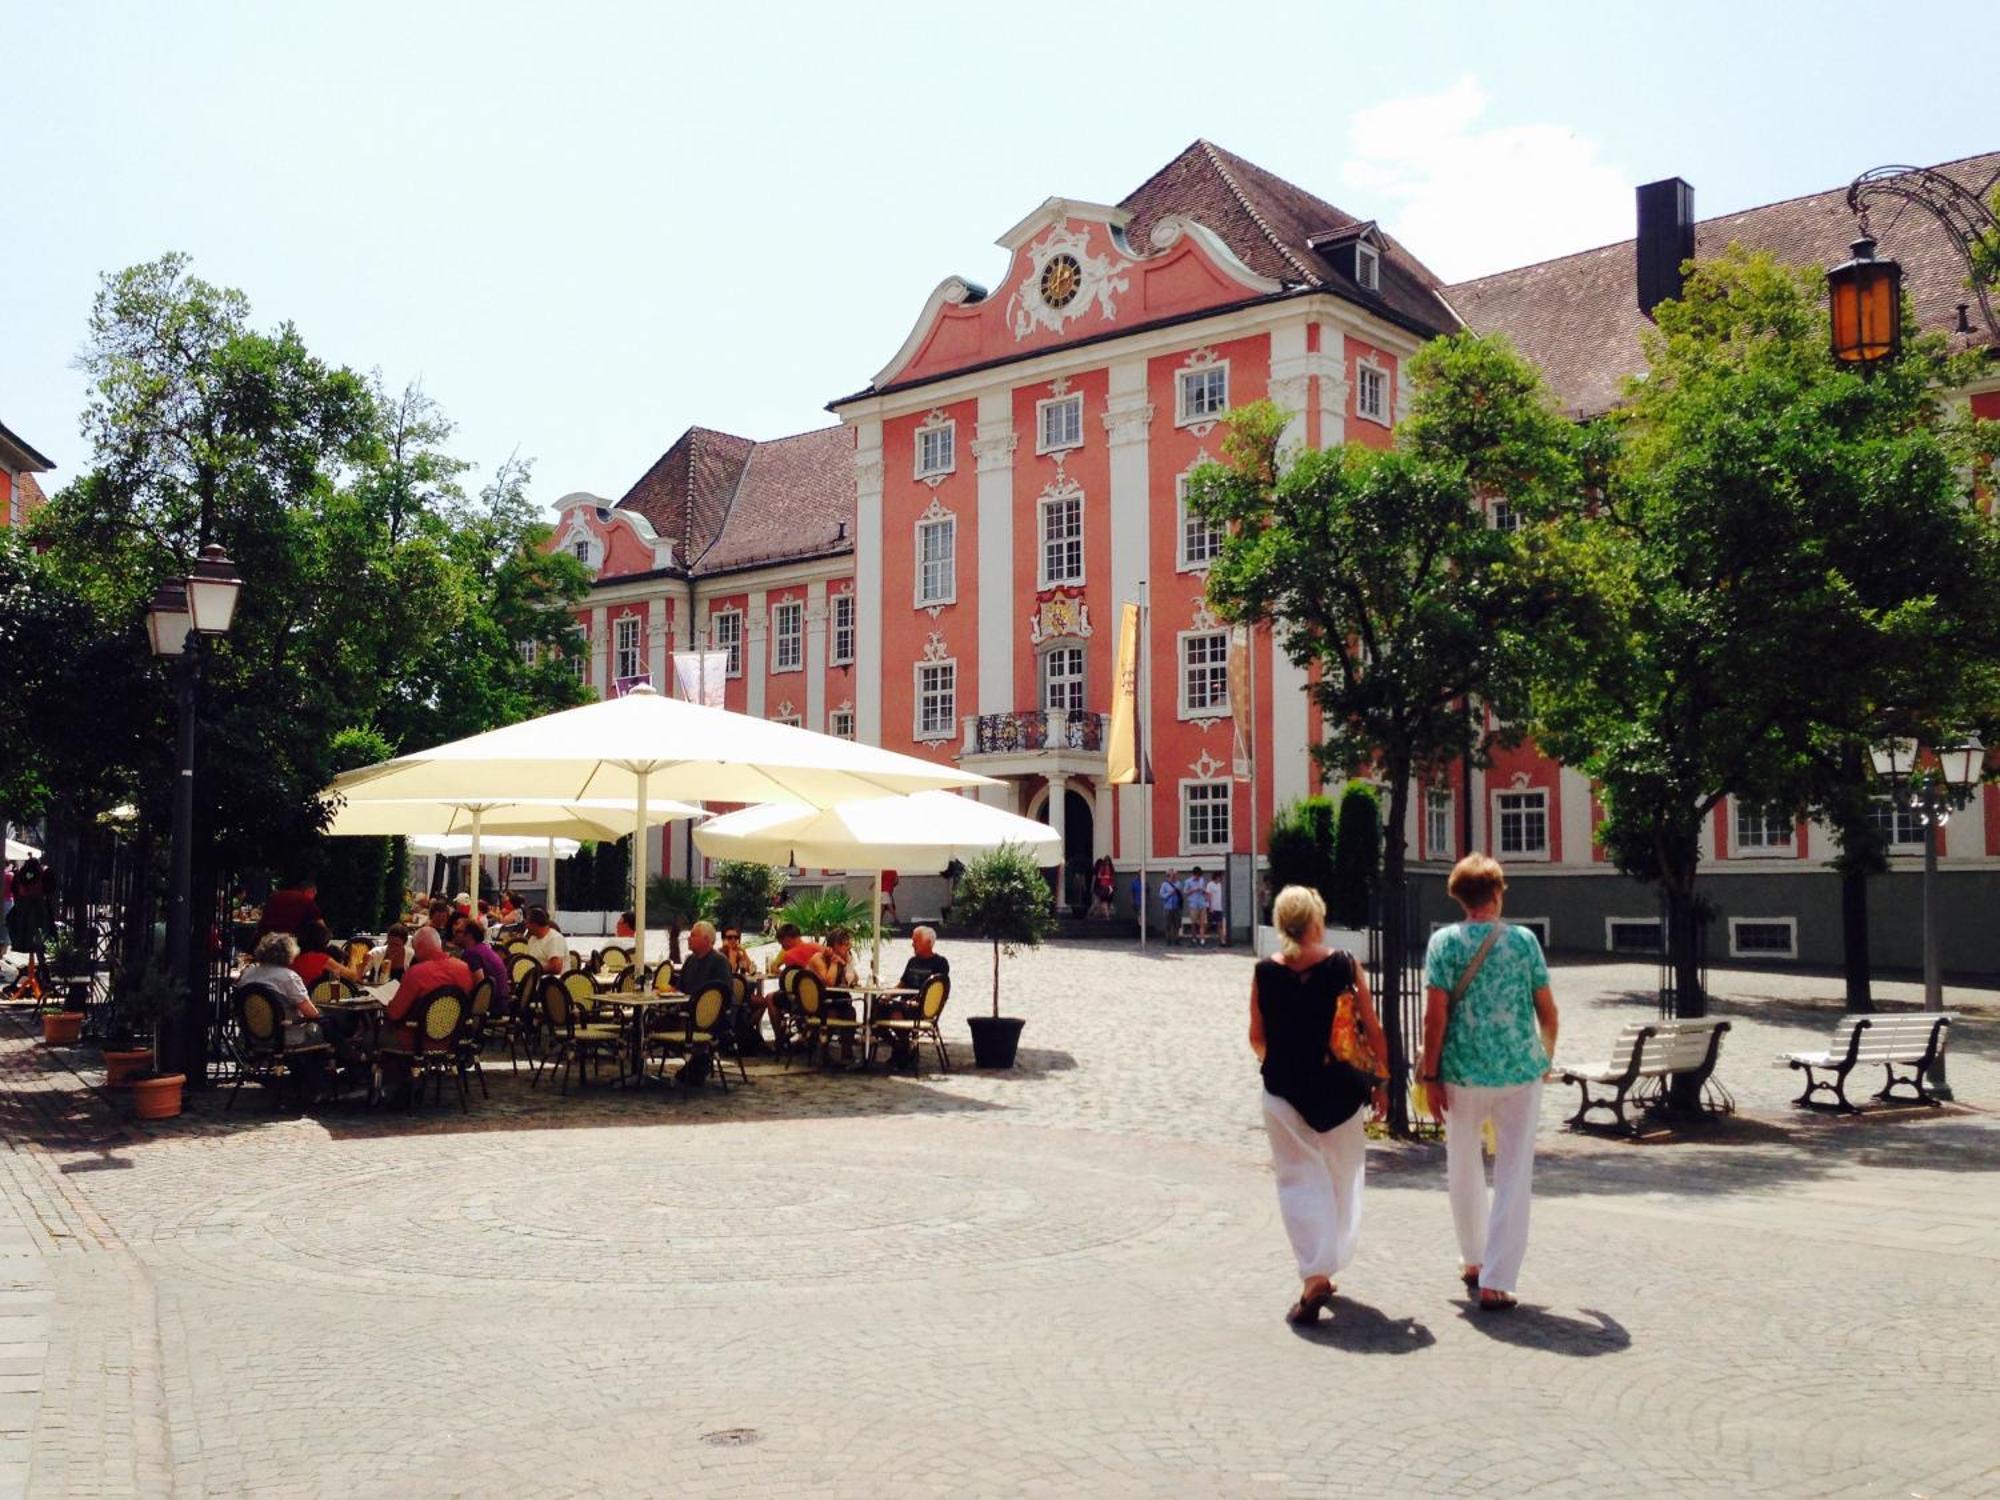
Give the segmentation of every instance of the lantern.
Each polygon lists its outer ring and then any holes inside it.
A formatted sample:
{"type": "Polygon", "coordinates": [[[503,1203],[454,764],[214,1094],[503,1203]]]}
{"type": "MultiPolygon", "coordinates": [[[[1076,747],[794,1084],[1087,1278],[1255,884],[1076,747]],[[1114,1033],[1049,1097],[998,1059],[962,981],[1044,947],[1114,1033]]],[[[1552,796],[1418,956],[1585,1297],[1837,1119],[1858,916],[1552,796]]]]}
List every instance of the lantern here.
{"type": "Polygon", "coordinates": [[[1901,267],[1895,260],[1876,260],[1874,240],[1865,236],[1851,243],[1852,258],[1827,272],[1831,309],[1831,348],[1836,361],[1865,368],[1899,355],[1901,342],[1901,267]]]}
{"type": "Polygon", "coordinates": [[[191,628],[191,618],[186,580],[179,578],[162,580],[148,608],[147,620],[152,651],[159,656],[177,656],[183,653],[187,636],[191,628]]]}
{"type": "Polygon", "coordinates": [[[229,632],[235,607],[243,582],[223,548],[212,543],[202,548],[199,558],[187,580],[187,592],[194,629],[205,635],[221,635],[229,632]]]}

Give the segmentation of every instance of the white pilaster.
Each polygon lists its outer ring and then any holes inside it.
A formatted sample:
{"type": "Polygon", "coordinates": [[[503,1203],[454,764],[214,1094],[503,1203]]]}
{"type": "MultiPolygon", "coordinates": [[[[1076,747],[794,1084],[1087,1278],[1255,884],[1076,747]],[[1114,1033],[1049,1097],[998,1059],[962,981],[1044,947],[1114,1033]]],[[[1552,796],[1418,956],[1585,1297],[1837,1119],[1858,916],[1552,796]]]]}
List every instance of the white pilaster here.
{"type": "Polygon", "coordinates": [[[1280,452],[1302,451],[1307,443],[1307,417],[1310,368],[1307,349],[1307,324],[1301,320],[1274,327],[1270,334],[1270,371],[1269,394],[1271,401],[1287,414],[1288,420],[1280,435],[1280,452]]]}
{"type": "Polygon", "coordinates": [[[1589,777],[1564,765],[1560,771],[1558,790],[1560,802],[1560,822],[1563,864],[1587,867],[1591,862],[1590,789],[1589,777]]]}
{"type": "MultiPolygon", "coordinates": [[[[1045,820],[1056,836],[1058,845],[1066,851],[1065,836],[1066,810],[1065,785],[1061,777],[1050,778],[1045,820]]],[[[1055,910],[1060,913],[1069,911],[1068,894],[1069,871],[1065,863],[1059,863],[1055,897],[1055,910]]]]}
{"type": "Polygon", "coordinates": [[[1267,819],[1278,808],[1307,797],[1309,788],[1307,673],[1292,663],[1278,644],[1279,630],[1270,632],[1272,665],[1272,725],[1268,758],[1271,765],[1273,806],[1259,811],[1267,819]]]}
{"type": "Polygon", "coordinates": [[[855,574],[856,612],[855,728],[858,741],[879,746],[882,741],[881,707],[883,591],[883,477],[882,426],[878,419],[855,423],[856,449],[854,456],[856,495],[855,574]]]}
{"type": "Polygon", "coordinates": [[[816,579],[808,582],[805,611],[806,648],[805,659],[807,678],[804,726],[823,733],[826,726],[826,681],[829,650],[828,634],[830,613],[825,579],[816,579]]]}
{"type": "Polygon", "coordinates": [[[767,678],[769,669],[768,650],[769,625],[766,592],[760,588],[748,593],[744,631],[743,668],[746,684],[746,709],[749,714],[760,717],[765,716],[767,678]]]}
{"type": "Polygon", "coordinates": [[[1013,465],[1017,439],[1011,423],[1011,394],[1005,389],[978,397],[977,434],[971,445],[977,465],[978,668],[974,699],[980,714],[1009,712],[1016,707],[1013,698],[1015,592],[1013,586],[1014,526],[1013,465]]]}
{"type": "MultiPolygon", "coordinates": [[[[1106,412],[1102,416],[1109,447],[1111,556],[1110,573],[1114,610],[1121,612],[1125,603],[1140,601],[1149,568],[1152,503],[1149,464],[1149,428],[1154,414],[1147,392],[1147,365],[1145,359],[1131,359],[1111,364],[1106,412]]],[[[1118,852],[1128,860],[1139,860],[1145,853],[1143,834],[1147,803],[1145,787],[1132,785],[1119,788],[1119,826],[1126,831],[1125,846],[1118,852]]],[[[1166,506],[1169,527],[1174,523],[1171,493],[1166,506]]],[[[1146,725],[1145,742],[1150,757],[1152,725],[1146,725]]],[[[1155,666],[1155,682],[1171,681],[1171,672],[1163,678],[1155,666]]],[[[1109,622],[1116,640],[1117,615],[1109,622]]]]}
{"type": "Polygon", "coordinates": [[[667,693],[670,688],[668,673],[668,650],[669,632],[667,620],[670,601],[663,595],[648,601],[648,650],[649,670],[653,687],[661,693],[667,693]]]}
{"type": "Polygon", "coordinates": [[[591,610],[590,640],[591,660],[591,683],[600,699],[610,698],[612,685],[609,673],[610,655],[608,608],[599,604],[591,610]]]}
{"type": "Polygon", "coordinates": [[[1093,782],[1093,860],[1113,855],[1114,787],[1106,780],[1099,778],[1093,782]]]}

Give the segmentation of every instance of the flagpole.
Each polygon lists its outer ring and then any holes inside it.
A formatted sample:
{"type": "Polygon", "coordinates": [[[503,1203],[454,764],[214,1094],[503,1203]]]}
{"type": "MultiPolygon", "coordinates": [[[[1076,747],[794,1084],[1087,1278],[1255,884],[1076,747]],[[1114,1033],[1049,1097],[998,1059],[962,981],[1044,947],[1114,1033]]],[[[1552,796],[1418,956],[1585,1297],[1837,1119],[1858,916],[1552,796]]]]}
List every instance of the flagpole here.
{"type": "Polygon", "coordinates": [[[1140,670],[1141,705],[1135,735],[1135,770],[1144,788],[1144,822],[1141,863],[1140,933],[1142,949],[1148,944],[1148,914],[1151,885],[1150,870],[1153,849],[1155,804],[1154,783],[1149,762],[1149,735],[1152,721],[1151,656],[1148,645],[1150,587],[1147,579],[1139,581],[1137,657],[1140,670]]]}

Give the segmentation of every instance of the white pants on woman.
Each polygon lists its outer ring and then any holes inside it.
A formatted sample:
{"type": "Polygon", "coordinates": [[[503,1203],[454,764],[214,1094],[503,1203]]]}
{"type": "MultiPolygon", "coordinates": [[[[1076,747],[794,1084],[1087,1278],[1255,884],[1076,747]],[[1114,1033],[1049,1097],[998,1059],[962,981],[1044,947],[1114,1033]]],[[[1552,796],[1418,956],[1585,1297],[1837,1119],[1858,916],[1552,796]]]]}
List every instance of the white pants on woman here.
{"type": "Polygon", "coordinates": [[[1535,1132],[1539,1119],[1542,1085],[1540,1081],[1499,1088],[1447,1084],[1446,1138],[1449,1199],[1463,1264],[1480,1266],[1480,1288],[1511,1293],[1515,1288],[1528,1237],[1535,1132]],[[1490,1208],[1482,1153],[1481,1127],[1489,1118],[1495,1126],[1496,1147],[1490,1208]]]}
{"type": "Polygon", "coordinates": [[[1334,1278],[1354,1257],[1360,1224],[1365,1163],[1364,1110],[1359,1110],[1342,1124],[1324,1133],[1313,1130],[1292,1105],[1277,1096],[1260,1090],[1273,1159],[1281,1214],[1303,1279],[1318,1277],[1334,1278]]]}

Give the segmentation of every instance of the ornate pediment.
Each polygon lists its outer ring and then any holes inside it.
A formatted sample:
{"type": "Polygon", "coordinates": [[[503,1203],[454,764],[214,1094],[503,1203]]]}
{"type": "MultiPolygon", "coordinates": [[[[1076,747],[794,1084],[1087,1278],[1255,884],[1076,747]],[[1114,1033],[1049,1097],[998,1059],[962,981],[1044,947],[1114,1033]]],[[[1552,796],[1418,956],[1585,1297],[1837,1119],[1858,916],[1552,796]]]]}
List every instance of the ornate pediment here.
{"type": "Polygon", "coordinates": [[[1093,633],[1087,605],[1080,592],[1058,589],[1040,600],[1028,620],[1031,644],[1038,645],[1056,638],[1089,638],[1093,633]]]}

